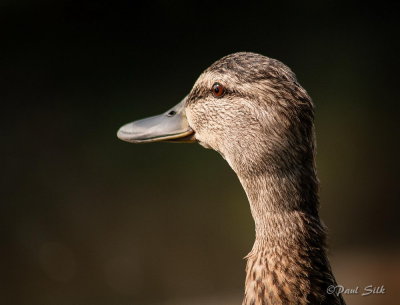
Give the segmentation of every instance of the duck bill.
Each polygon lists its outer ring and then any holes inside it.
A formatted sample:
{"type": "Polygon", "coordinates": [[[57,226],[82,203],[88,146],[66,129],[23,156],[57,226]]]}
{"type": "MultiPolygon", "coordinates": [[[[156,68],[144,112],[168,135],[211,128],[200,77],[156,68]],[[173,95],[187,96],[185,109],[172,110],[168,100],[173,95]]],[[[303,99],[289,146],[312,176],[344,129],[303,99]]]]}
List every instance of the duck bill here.
{"type": "Polygon", "coordinates": [[[194,132],[190,127],[187,120],[185,112],[185,106],[186,96],[180,103],[162,114],[139,120],[124,125],[118,130],[117,137],[122,140],[127,142],[134,143],[167,142],[195,142],[194,132]]]}

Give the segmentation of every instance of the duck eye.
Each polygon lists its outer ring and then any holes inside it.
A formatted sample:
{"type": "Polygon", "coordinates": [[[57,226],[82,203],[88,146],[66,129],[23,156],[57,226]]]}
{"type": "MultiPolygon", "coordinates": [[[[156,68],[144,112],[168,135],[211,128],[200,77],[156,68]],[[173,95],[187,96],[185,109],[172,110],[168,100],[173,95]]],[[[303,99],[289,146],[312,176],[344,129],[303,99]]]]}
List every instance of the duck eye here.
{"type": "Polygon", "coordinates": [[[224,95],[225,91],[225,90],[224,86],[217,82],[215,83],[214,83],[211,89],[212,93],[214,97],[222,97],[224,95]]]}

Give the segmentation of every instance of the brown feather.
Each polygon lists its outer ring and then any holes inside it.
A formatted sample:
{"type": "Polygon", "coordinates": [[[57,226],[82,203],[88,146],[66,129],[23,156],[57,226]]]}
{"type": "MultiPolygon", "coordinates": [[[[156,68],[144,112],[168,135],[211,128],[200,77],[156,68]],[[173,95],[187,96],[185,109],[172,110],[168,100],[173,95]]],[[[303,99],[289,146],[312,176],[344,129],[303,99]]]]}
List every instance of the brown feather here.
{"type": "Polygon", "coordinates": [[[198,141],[205,146],[220,152],[237,174],[249,200],[251,210],[255,223],[256,239],[252,250],[247,257],[244,305],[287,304],[344,304],[343,298],[326,292],[329,285],[336,285],[327,257],[325,247],[326,233],[319,216],[318,183],[315,164],[314,110],[311,98],[298,82],[293,72],[284,64],[276,60],[254,53],[235,53],[221,59],[212,65],[199,77],[187,99],[186,106],[186,115],[198,141]],[[221,98],[215,98],[209,90],[216,81],[226,87],[226,94],[221,98]]]}

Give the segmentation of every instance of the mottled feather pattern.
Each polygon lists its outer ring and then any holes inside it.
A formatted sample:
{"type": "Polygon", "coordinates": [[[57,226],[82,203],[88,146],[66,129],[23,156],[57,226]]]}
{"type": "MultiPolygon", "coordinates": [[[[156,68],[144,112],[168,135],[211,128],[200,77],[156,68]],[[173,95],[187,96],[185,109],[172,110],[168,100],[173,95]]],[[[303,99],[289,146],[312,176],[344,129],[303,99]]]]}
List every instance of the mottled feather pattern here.
{"type": "Polygon", "coordinates": [[[314,110],[311,98],[298,82],[294,73],[280,61],[257,54],[243,52],[226,56],[213,64],[200,75],[187,99],[186,106],[186,114],[190,125],[195,132],[196,139],[204,146],[218,151],[227,161],[238,176],[245,190],[250,203],[251,212],[255,222],[256,239],[252,250],[247,258],[244,305],[289,304],[344,304],[342,297],[326,293],[327,286],[336,284],[327,257],[325,247],[326,232],[319,218],[318,183],[315,164],[314,110]],[[226,89],[225,95],[219,99],[213,96],[210,89],[215,82],[222,84],[226,89]]]}

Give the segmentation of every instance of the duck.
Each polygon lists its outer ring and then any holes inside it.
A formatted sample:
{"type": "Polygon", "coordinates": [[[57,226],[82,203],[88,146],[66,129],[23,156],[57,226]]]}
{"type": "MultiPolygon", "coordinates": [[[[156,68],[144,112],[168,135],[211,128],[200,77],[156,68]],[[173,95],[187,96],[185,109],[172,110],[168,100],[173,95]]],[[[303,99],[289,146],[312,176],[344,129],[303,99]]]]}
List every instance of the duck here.
{"type": "Polygon", "coordinates": [[[247,196],[255,227],[255,242],[250,252],[246,257],[246,272],[243,305],[290,304],[304,304],[345,305],[342,295],[331,291],[337,284],[327,256],[326,229],[319,215],[319,184],[316,168],[316,146],[314,122],[314,105],[307,91],[301,86],[292,70],[280,61],[260,54],[249,52],[238,52],[226,56],[216,61],[200,75],[188,95],[176,105],[162,114],[124,124],[117,132],[118,139],[132,143],[166,142],[183,143],[198,143],[204,147],[217,151],[227,162],[236,174],[247,196]]]}

